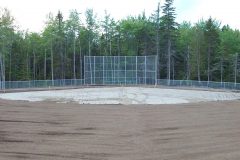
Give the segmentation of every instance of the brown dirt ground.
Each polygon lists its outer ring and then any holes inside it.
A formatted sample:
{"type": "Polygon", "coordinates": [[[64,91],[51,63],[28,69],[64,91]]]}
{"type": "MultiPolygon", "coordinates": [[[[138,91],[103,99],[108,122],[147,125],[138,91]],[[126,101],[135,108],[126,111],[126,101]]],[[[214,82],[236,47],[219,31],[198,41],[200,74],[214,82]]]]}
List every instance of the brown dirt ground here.
{"type": "Polygon", "coordinates": [[[0,160],[20,160],[24,159],[49,160],[228,160],[240,160],[240,101],[211,102],[205,103],[174,105],[130,105],[126,106],[120,105],[89,105],[67,104],[58,104],[51,102],[34,103],[19,101],[12,101],[0,100],[0,160]]]}

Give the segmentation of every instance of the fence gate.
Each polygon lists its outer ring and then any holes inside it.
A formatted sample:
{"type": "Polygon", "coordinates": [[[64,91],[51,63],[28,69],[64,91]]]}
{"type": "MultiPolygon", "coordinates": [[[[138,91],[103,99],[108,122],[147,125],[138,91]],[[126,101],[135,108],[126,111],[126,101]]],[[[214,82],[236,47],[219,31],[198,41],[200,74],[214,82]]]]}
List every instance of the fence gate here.
{"type": "Polygon", "coordinates": [[[157,59],[156,56],[84,56],[84,83],[88,85],[103,85],[126,84],[148,84],[153,85],[157,83],[157,71],[156,67],[157,63],[157,59]]]}

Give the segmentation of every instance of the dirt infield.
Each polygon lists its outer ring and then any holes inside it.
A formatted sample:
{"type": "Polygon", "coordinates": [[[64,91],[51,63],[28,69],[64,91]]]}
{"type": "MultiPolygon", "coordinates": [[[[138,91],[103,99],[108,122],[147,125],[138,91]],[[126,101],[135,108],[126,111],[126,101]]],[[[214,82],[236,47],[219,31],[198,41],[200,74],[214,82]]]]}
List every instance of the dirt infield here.
{"type": "Polygon", "coordinates": [[[240,101],[215,102],[177,105],[129,105],[125,106],[121,105],[89,105],[67,104],[59,104],[47,102],[31,103],[25,102],[0,100],[0,160],[20,160],[24,159],[51,160],[227,160],[240,160],[240,101]]]}

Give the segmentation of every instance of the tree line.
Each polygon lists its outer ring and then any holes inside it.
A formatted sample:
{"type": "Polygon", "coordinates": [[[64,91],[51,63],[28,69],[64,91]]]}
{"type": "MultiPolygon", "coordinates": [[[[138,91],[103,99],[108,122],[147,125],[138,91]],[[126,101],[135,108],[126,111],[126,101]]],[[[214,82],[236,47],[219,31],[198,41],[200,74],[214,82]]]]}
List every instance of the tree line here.
{"type": "Polygon", "coordinates": [[[165,79],[197,80],[202,81],[220,81],[239,82],[240,60],[239,56],[240,50],[240,33],[238,29],[233,29],[227,25],[221,26],[218,21],[210,17],[206,20],[200,20],[193,25],[189,22],[175,23],[176,15],[172,0],[166,0],[163,6],[157,5],[151,16],[148,16],[143,12],[137,16],[129,16],[117,21],[106,11],[103,18],[100,21],[93,9],[87,9],[84,14],[84,21],[78,10],[71,10],[67,18],[60,12],[56,15],[49,13],[46,24],[41,33],[34,33],[20,30],[17,26],[14,26],[14,19],[8,9],[0,9],[0,79],[8,81],[60,79],[80,79],[84,78],[83,69],[83,56],[138,56],[157,55],[158,59],[158,79],[165,79]]]}

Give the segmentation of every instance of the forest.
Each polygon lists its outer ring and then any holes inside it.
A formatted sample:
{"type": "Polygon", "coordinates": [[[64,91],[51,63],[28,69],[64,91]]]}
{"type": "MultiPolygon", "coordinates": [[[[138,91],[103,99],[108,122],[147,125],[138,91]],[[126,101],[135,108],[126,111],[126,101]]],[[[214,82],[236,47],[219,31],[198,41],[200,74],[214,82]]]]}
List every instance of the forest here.
{"type": "Polygon", "coordinates": [[[4,8],[0,8],[0,57],[1,79],[8,81],[41,80],[62,79],[83,79],[83,56],[133,56],[158,55],[158,79],[194,80],[203,81],[234,82],[240,82],[239,74],[240,72],[240,58],[238,54],[240,51],[240,33],[238,29],[233,29],[228,25],[223,25],[217,20],[211,17],[206,20],[200,19],[197,23],[183,22],[180,24],[176,23],[176,18],[177,14],[173,5],[173,0],[166,0],[162,6],[156,3],[156,10],[152,12],[151,16],[148,16],[143,12],[136,16],[129,16],[117,21],[105,10],[105,16],[99,19],[93,9],[87,9],[84,13],[84,19],[77,10],[70,10],[68,18],[59,11],[57,15],[49,13],[47,17],[45,26],[40,33],[34,33],[27,31],[23,31],[13,24],[15,20],[8,9],[4,8]]]}

